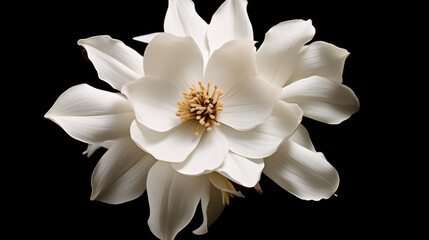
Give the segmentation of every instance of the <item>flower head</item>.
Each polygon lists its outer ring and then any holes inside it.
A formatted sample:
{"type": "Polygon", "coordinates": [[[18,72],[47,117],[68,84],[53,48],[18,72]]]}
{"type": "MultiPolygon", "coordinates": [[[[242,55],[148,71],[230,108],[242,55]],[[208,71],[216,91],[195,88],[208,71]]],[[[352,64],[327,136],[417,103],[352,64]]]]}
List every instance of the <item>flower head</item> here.
{"type": "Polygon", "coordinates": [[[121,42],[108,36],[97,36],[81,40],[77,43],[84,47],[100,78],[120,92],[107,92],[83,84],[72,87],[62,94],[45,116],[59,125],[72,137],[89,144],[87,151],[88,156],[101,146],[108,149],[95,167],[91,181],[93,189],[91,199],[117,205],[137,198],[147,189],[150,208],[149,226],[154,235],[161,239],[173,239],[191,220],[200,201],[204,220],[194,234],[204,234],[229,202],[231,197],[244,197],[231,182],[247,187],[255,187],[263,172],[280,186],[301,199],[318,200],[331,197],[338,188],[339,178],[337,171],[313,145],[306,129],[299,123],[304,116],[329,124],[339,124],[359,109],[359,102],[353,91],[342,83],[342,72],[348,52],[331,44],[319,41],[307,45],[316,32],[310,20],[293,20],[280,23],[269,30],[260,48],[255,50],[252,26],[246,12],[247,0],[226,0],[214,14],[209,25],[199,17],[191,0],[170,0],[164,24],[165,33],[155,33],[135,38],[149,43],[143,56],[121,42]]]}

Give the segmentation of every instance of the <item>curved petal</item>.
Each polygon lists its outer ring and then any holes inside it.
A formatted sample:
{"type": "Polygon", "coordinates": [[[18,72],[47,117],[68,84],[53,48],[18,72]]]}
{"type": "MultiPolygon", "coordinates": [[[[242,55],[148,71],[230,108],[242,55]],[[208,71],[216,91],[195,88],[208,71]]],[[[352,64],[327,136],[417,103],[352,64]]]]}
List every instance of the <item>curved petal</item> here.
{"type": "Polygon", "coordinates": [[[199,235],[204,234],[208,232],[208,228],[220,215],[222,213],[225,206],[223,203],[223,196],[221,191],[215,187],[208,181],[208,180],[204,181],[205,187],[203,188],[203,192],[201,198],[201,205],[203,216],[203,222],[201,226],[193,231],[194,234],[199,235]]]}
{"type": "Polygon", "coordinates": [[[164,132],[169,130],[182,123],[181,118],[176,116],[177,110],[178,112],[177,100],[182,99],[181,92],[178,88],[169,81],[167,79],[154,76],[146,76],[141,79],[128,84],[123,87],[122,91],[128,98],[134,109],[136,119],[142,124],[155,131],[164,132]]]}
{"type": "Polygon", "coordinates": [[[55,122],[61,127],[72,137],[83,142],[90,143],[100,143],[109,140],[118,139],[129,135],[129,127],[134,117],[132,109],[127,100],[124,96],[118,93],[113,93],[97,89],[85,84],[81,84],[70,88],[63,93],[57,100],[51,108],[45,115],[45,117],[55,122]]]}
{"type": "Polygon", "coordinates": [[[204,77],[205,84],[209,81],[212,85],[217,84],[220,89],[226,94],[238,83],[248,77],[253,77],[257,76],[257,67],[255,59],[254,46],[254,42],[245,40],[234,40],[227,43],[213,53],[207,65],[204,77]]]}
{"type": "Polygon", "coordinates": [[[344,85],[319,76],[315,76],[297,81],[283,88],[282,93],[282,100],[292,103],[298,104],[303,110],[305,116],[329,124],[337,124],[347,119],[359,109],[359,100],[351,89],[344,85]]]}
{"type": "Polygon", "coordinates": [[[144,58],[145,56],[144,68],[146,75],[155,75],[167,79],[179,89],[182,91],[188,90],[193,84],[196,84],[203,79],[203,59],[199,48],[191,37],[179,37],[166,33],[162,33],[155,37],[148,45],[145,51],[144,58]]]}
{"type": "Polygon", "coordinates": [[[211,132],[205,132],[201,138],[201,139],[194,151],[189,155],[185,161],[178,163],[173,163],[172,166],[174,168],[180,173],[187,175],[199,175],[208,173],[219,167],[223,162],[227,154],[229,149],[227,140],[222,132],[218,127],[214,127],[211,132]]]}
{"type": "Polygon", "coordinates": [[[300,198],[306,200],[319,200],[323,198],[325,199],[331,197],[337,189],[339,184],[339,177],[337,172],[333,166],[328,162],[322,153],[314,152],[291,140],[287,140],[281,144],[277,152],[271,156],[265,159],[265,164],[264,173],[280,186],[291,193],[300,198]]]}
{"type": "Polygon", "coordinates": [[[219,8],[215,13],[212,18],[207,30],[207,35],[209,46],[210,51],[212,52],[219,48],[224,44],[229,41],[238,39],[242,39],[249,40],[253,41],[253,31],[251,23],[246,10],[247,6],[247,0],[226,0],[219,8]]]}
{"type": "Polygon", "coordinates": [[[273,27],[267,32],[264,40],[257,52],[256,57],[260,76],[267,81],[272,83],[282,88],[294,71],[297,64],[299,54],[304,44],[311,40],[316,33],[311,20],[303,21],[305,20],[292,20],[290,21],[282,22],[273,27]]]}
{"type": "Polygon", "coordinates": [[[143,63],[143,57],[137,52],[119,40],[113,39],[109,36],[104,35],[102,36],[96,36],[79,40],[77,44],[84,47],[88,53],[88,57],[92,62],[98,73],[99,78],[107,82],[115,89],[120,90],[125,83],[133,81],[144,76],[143,63]]]}
{"type": "Polygon", "coordinates": [[[267,121],[248,131],[238,131],[225,125],[221,125],[221,128],[228,140],[231,151],[248,158],[263,158],[269,156],[275,152],[282,141],[292,135],[301,121],[303,113],[297,104],[290,104],[283,101],[278,101],[274,108],[271,116],[267,120],[267,121]]]}
{"type": "Polygon", "coordinates": [[[247,131],[266,121],[271,115],[273,107],[278,101],[281,90],[265,81],[257,78],[249,77],[238,83],[220,98],[224,103],[223,111],[216,116],[216,119],[220,122],[240,131],[247,131]]]}
{"type": "Polygon", "coordinates": [[[264,167],[264,163],[263,159],[248,159],[234,153],[229,152],[224,162],[216,171],[235,182],[243,186],[248,187],[253,187],[259,182],[262,171],[264,167]]]}
{"type": "Polygon", "coordinates": [[[294,72],[287,83],[290,84],[300,79],[307,78],[316,75],[324,77],[336,82],[342,83],[342,77],[344,65],[345,61],[349,54],[347,50],[340,48],[328,43],[320,41],[316,41],[306,46],[300,55],[296,68],[294,72]]]}
{"type": "Polygon", "coordinates": [[[169,163],[158,161],[149,171],[147,182],[147,191],[150,209],[150,216],[148,222],[150,229],[154,235],[161,239],[170,240],[174,239],[177,234],[191,221],[200,200],[204,185],[204,176],[194,177],[186,176],[176,172],[169,163]]]}
{"type": "Polygon", "coordinates": [[[114,143],[102,157],[97,164],[93,172],[91,180],[92,190],[91,200],[96,200],[111,204],[118,204],[133,200],[144,193],[146,186],[146,179],[149,170],[156,161],[153,157],[147,154],[137,147],[133,141],[129,138],[124,138],[114,143]]]}
{"type": "Polygon", "coordinates": [[[289,138],[287,139],[293,141],[302,146],[305,148],[309,149],[311,151],[316,152],[314,145],[313,145],[308,132],[306,128],[301,124],[297,127],[297,128],[294,134],[289,138]]]}
{"type": "Polygon", "coordinates": [[[207,30],[207,24],[198,14],[195,9],[195,6],[192,0],[169,0],[169,3],[167,11],[164,22],[164,31],[178,36],[183,37],[189,36],[193,38],[199,47],[206,61],[208,58],[208,47],[206,34],[207,30]]]}
{"type": "Polygon", "coordinates": [[[183,162],[198,144],[204,132],[204,130],[197,136],[195,136],[195,128],[197,124],[190,121],[188,121],[166,132],[156,132],[135,121],[133,121],[130,128],[131,137],[140,148],[153,155],[156,159],[171,162],[183,162]]]}

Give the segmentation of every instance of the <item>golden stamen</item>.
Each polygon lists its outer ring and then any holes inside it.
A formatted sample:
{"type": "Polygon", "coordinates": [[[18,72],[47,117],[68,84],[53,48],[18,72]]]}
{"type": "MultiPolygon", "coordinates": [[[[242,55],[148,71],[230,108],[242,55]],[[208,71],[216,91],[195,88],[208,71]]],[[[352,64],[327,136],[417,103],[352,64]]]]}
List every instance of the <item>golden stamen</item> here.
{"type": "Polygon", "coordinates": [[[214,93],[210,94],[210,82],[207,82],[207,87],[204,86],[200,80],[198,83],[199,87],[199,91],[193,83],[189,92],[183,92],[182,94],[185,100],[178,100],[177,104],[179,108],[176,116],[180,117],[182,121],[186,121],[190,119],[196,119],[198,124],[195,131],[195,135],[198,135],[201,126],[204,126],[208,132],[213,131],[212,125],[218,127],[221,125],[216,121],[216,117],[223,109],[224,102],[218,100],[223,94],[222,90],[218,89],[218,87],[215,83],[213,92],[214,93]]]}

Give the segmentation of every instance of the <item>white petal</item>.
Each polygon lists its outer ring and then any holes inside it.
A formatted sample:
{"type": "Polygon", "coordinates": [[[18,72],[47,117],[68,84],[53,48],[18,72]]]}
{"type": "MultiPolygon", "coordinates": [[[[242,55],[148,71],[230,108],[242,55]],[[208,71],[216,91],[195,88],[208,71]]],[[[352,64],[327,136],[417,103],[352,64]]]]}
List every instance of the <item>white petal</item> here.
{"type": "Polygon", "coordinates": [[[137,52],[120,41],[104,35],[105,36],[96,36],[79,40],[78,44],[82,46],[86,49],[89,58],[94,65],[98,73],[99,78],[107,82],[114,88],[118,90],[126,83],[140,78],[144,76],[143,65],[143,57],[137,52]]]}
{"type": "Polygon", "coordinates": [[[283,88],[282,93],[282,100],[292,103],[298,104],[303,110],[305,116],[329,124],[337,124],[347,119],[359,109],[359,100],[351,89],[344,85],[319,76],[315,76],[297,81],[283,88]]]}
{"type": "Polygon", "coordinates": [[[156,36],[162,33],[163,32],[154,32],[156,33],[152,33],[139,36],[133,38],[134,40],[139,41],[144,43],[148,43],[153,40],[156,36]]]}
{"type": "Polygon", "coordinates": [[[188,121],[166,132],[156,132],[135,121],[133,121],[130,128],[131,133],[131,137],[138,146],[152,155],[159,160],[171,162],[183,162],[195,148],[204,132],[204,130],[197,136],[195,136],[195,129],[197,124],[191,121],[188,121]]]}
{"type": "Polygon", "coordinates": [[[88,143],[99,143],[104,141],[117,139],[122,137],[129,136],[129,127],[134,117],[132,109],[127,100],[124,96],[118,93],[113,93],[97,89],[85,84],[81,84],[70,88],[63,93],[57,100],[51,108],[44,116],[53,121],[63,128],[69,135],[78,140],[88,143]]]}
{"type": "Polygon", "coordinates": [[[289,140],[293,141],[302,146],[314,152],[316,152],[314,145],[313,145],[308,132],[306,128],[301,124],[297,127],[297,128],[295,132],[289,139],[289,140]]]}
{"type": "Polygon", "coordinates": [[[204,181],[207,186],[204,187],[203,192],[201,198],[201,205],[203,216],[203,222],[200,227],[193,231],[194,234],[199,235],[204,234],[208,232],[208,228],[220,215],[222,213],[225,206],[223,202],[222,192],[211,184],[209,181],[204,181]]]}
{"type": "Polygon", "coordinates": [[[176,172],[169,163],[158,161],[149,171],[147,182],[147,191],[150,209],[150,216],[148,222],[150,229],[154,235],[161,239],[170,240],[174,239],[177,234],[189,223],[194,215],[202,194],[205,176],[193,177],[186,176],[176,172]]]}
{"type": "Polygon", "coordinates": [[[189,87],[201,81],[203,77],[203,59],[200,51],[194,40],[190,37],[179,37],[166,33],[162,33],[155,37],[148,45],[145,51],[144,58],[145,56],[144,68],[146,75],[155,75],[167,79],[179,89],[182,91],[189,91],[189,87]]]}
{"type": "Polygon", "coordinates": [[[207,30],[207,24],[198,14],[195,9],[194,3],[190,0],[169,0],[169,4],[164,22],[164,31],[178,36],[183,37],[189,36],[193,38],[199,47],[203,55],[206,60],[208,59],[208,47],[206,34],[207,30]]]}
{"type": "Polygon", "coordinates": [[[207,176],[211,184],[219,190],[225,192],[230,193],[238,197],[242,197],[242,198],[246,197],[239,191],[236,191],[234,187],[228,179],[224,176],[216,172],[213,172],[207,175],[207,176]]]}
{"type": "Polygon", "coordinates": [[[301,79],[316,75],[324,77],[336,82],[341,83],[344,65],[346,59],[349,54],[347,50],[340,48],[328,43],[320,41],[312,43],[304,48],[304,49],[300,55],[295,71],[290,78],[288,84],[301,79]]]}
{"type": "Polygon", "coordinates": [[[315,30],[311,20],[306,21],[300,20],[293,20],[280,23],[269,30],[266,34],[264,41],[258,50],[256,59],[257,61],[260,76],[264,79],[282,88],[294,71],[298,61],[299,54],[304,44],[311,40],[315,33],[315,30]]]}
{"type": "Polygon", "coordinates": [[[222,91],[227,94],[231,88],[232,88],[238,83],[248,77],[252,77],[257,76],[257,68],[254,50],[254,42],[245,40],[235,40],[227,43],[213,53],[208,63],[204,77],[205,82],[209,81],[212,85],[217,84],[222,91]]]}
{"type": "Polygon", "coordinates": [[[222,96],[219,100],[224,102],[223,111],[217,115],[216,119],[220,122],[240,131],[244,131],[249,130],[266,121],[271,115],[273,107],[278,101],[281,90],[265,81],[257,78],[250,77],[239,82],[222,96]]]}
{"type": "Polygon", "coordinates": [[[219,8],[214,14],[208,27],[207,34],[209,46],[210,51],[212,52],[219,48],[224,44],[229,41],[239,39],[249,40],[253,41],[253,31],[251,23],[246,10],[247,6],[247,0],[226,0],[219,8]]]}
{"type": "Polygon", "coordinates": [[[295,104],[290,104],[283,101],[278,101],[274,108],[271,116],[263,123],[254,128],[247,131],[238,131],[225,125],[221,125],[221,128],[228,140],[230,148],[230,150],[245,157],[254,158],[263,158],[269,156],[275,152],[282,141],[292,135],[301,121],[303,114],[302,110],[295,104]]]}
{"type": "Polygon", "coordinates": [[[271,156],[265,159],[265,164],[264,173],[284,189],[302,199],[309,200],[319,200],[323,198],[325,199],[331,197],[337,189],[339,184],[339,177],[337,172],[333,166],[328,162],[322,153],[314,152],[306,148],[291,140],[288,140],[281,144],[277,152],[271,156]]]}
{"type": "Polygon", "coordinates": [[[183,174],[190,175],[199,175],[208,173],[219,167],[223,162],[227,154],[229,149],[228,144],[224,135],[221,130],[217,127],[213,127],[213,130],[210,132],[205,131],[200,141],[194,151],[190,154],[186,160],[180,163],[173,163],[172,166],[179,172],[183,174]]]}
{"type": "Polygon", "coordinates": [[[236,154],[231,152],[229,152],[222,166],[217,169],[216,171],[235,182],[243,186],[248,187],[254,187],[258,183],[260,179],[260,175],[264,167],[264,163],[263,159],[249,159],[236,154]]]}
{"type": "Polygon", "coordinates": [[[118,204],[133,200],[143,194],[146,187],[146,179],[149,170],[156,161],[153,157],[139,149],[130,138],[125,138],[115,142],[102,157],[97,164],[93,172],[91,181],[93,190],[92,191],[91,200],[96,200],[111,204],[118,204]]]}
{"type": "Polygon", "coordinates": [[[181,118],[176,116],[177,110],[178,112],[177,100],[183,99],[182,92],[176,86],[166,79],[154,76],[146,76],[141,79],[128,84],[123,87],[122,91],[128,98],[134,109],[136,118],[141,123],[153,130],[163,132],[167,131],[182,123],[181,118]]]}

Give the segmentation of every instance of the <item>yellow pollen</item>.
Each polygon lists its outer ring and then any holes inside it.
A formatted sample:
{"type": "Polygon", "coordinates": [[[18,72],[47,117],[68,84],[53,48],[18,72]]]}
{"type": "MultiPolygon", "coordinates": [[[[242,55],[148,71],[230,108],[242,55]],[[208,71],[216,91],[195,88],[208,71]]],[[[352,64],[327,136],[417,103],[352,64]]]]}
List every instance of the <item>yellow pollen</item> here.
{"type": "Polygon", "coordinates": [[[178,100],[177,104],[179,108],[176,116],[180,117],[182,121],[186,121],[190,119],[196,120],[198,124],[195,131],[195,135],[199,135],[200,127],[203,126],[207,128],[205,129],[209,132],[213,130],[212,125],[219,127],[220,123],[216,121],[216,115],[223,111],[224,102],[218,100],[223,94],[223,90],[218,90],[218,87],[215,83],[213,92],[214,93],[210,94],[210,82],[207,83],[207,87],[204,86],[200,80],[198,83],[200,89],[198,91],[194,84],[190,87],[190,92],[182,92],[184,100],[178,100]]]}

